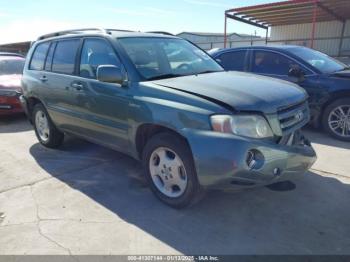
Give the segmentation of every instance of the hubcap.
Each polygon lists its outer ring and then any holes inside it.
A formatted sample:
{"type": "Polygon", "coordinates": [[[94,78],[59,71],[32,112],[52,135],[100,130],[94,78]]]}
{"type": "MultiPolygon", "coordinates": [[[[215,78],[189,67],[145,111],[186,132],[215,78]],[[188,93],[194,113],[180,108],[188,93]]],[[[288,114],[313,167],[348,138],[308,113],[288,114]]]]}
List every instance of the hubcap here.
{"type": "Polygon", "coordinates": [[[187,185],[187,180],[188,182],[186,171],[183,162],[177,154],[173,151],[167,148],[162,147],[157,149],[152,153],[149,164],[150,173],[154,184],[157,188],[161,192],[168,197],[172,198],[176,198],[181,196],[185,192],[187,185]]]}
{"type": "Polygon", "coordinates": [[[49,139],[49,135],[50,133],[48,121],[46,115],[43,111],[40,110],[36,112],[35,119],[35,125],[39,136],[41,140],[45,142],[49,139]]]}
{"type": "Polygon", "coordinates": [[[328,119],[328,123],[331,130],[336,134],[343,137],[349,138],[350,136],[350,105],[344,105],[336,108],[331,112],[328,119]]]}

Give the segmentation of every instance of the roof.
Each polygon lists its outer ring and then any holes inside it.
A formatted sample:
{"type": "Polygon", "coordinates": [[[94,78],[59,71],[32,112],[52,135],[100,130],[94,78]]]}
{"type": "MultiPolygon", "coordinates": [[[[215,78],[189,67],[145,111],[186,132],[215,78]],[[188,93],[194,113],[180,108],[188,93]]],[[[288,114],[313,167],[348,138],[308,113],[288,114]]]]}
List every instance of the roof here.
{"type": "Polygon", "coordinates": [[[214,56],[220,53],[232,50],[249,49],[254,49],[273,50],[285,50],[297,48],[307,48],[307,47],[295,45],[273,45],[265,46],[267,45],[262,46],[256,45],[258,46],[246,46],[230,48],[216,48],[209,51],[208,52],[212,55],[214,56]]]}
{"type": "MultiPolygon", "coordinates": [[[[176,35],[179,36],[183,34],[187,34],[199,36],[211,36],[224,37],[224,33],[220,33],[202,32],[182,32],[176,35]]],[[[243,34],[233,33],[229,33],[231,34],[227,34],[227,36],[231,36],[235,35],[241,37],[247,37],[251,38],[252,36],[248,34],[243,34]]],[[[259,36],[255,36],[256,38],[260,38],[259,36]]]]}
{"type": "Polygon", "coordinates": [[[265,28],[269,26],[286,25],[292,24],[311,23],[313,20],[313,15],[316,14],[317,22],[337,20],[345,22],[344,21],[350,18],[350,7],[349,0],[291,0],[287,1],[284,1],[272,3],[231,9],[226,11],[226,17],[250,24],[265,28]]]}

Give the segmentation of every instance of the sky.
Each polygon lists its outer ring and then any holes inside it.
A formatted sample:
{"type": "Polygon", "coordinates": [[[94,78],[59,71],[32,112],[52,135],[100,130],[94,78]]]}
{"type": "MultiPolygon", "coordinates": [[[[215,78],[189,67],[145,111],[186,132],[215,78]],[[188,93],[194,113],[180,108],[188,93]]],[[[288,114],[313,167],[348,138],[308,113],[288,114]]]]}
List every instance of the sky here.
{"type": "MultiPolygon", "coordinates": [[[[231,8],[274,2],[278,0],[183,0],[80,0],[0,0],[0,44],[24,41],[32,41],[42,34],[68,29],[92,27],[125,29],[139,31],[166,31],[175,34],[185,31],[190,32],[224,32],[224,11],[231,8]]],[[[255,34],[264,36],[265,31],[252,26],[230,20],[228,26],[228,32],[255,34]]]]}

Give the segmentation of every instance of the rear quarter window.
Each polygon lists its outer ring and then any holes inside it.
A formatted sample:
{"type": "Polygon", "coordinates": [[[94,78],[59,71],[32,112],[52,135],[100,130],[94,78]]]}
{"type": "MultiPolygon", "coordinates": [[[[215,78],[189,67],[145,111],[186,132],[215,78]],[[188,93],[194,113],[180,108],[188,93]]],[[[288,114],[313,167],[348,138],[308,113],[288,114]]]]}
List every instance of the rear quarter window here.
{"type": "Polygon", "coordinates": [[[71,40],[64,40],[57,42],[57,43],[52,63],[52,71],[57,73],[68,74],[72,75],[74,73],[76,56],[80,43],[80,39],[73,39],[71,40]]]}
{"type": "Polygon", "coordinates": [[[30,61],[29,69],[34,70],[43,70],[44,68],[45,60],[48,49],[50,45],[49,41],[44,43],[40,44],[36,47],[34,52],[32,56],[31,63],[30,61]]]}

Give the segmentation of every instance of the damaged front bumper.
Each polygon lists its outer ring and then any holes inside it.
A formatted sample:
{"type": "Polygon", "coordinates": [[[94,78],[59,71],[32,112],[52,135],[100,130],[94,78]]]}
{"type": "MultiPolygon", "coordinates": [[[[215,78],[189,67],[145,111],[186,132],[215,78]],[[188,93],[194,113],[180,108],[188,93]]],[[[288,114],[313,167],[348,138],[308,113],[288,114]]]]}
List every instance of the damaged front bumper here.
{"type": "Polygon", "coordinates": [[[280,179],[292,178],[309,170],[316,160],[316,154],[309,141],[298,131],[277,141],[263,141],[255,139],[244,138],[230,134],[217,133],[209,131],[187,130],[185,132],[193,154],[197,174],[200,184],[204,187],[209,187],[220,188],[264,185],[272,183],[280,179]]]}

